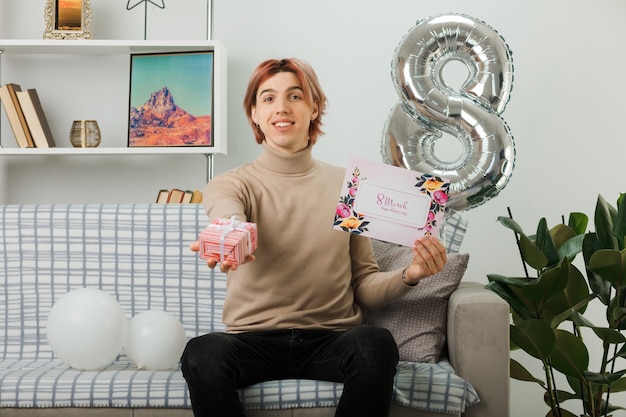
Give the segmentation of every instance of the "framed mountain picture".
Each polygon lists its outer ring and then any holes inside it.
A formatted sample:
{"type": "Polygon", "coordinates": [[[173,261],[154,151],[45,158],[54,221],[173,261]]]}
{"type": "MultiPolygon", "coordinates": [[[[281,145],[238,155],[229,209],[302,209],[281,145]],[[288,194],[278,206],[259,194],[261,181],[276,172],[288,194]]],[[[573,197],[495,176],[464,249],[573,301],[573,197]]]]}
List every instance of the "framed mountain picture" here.
{"type": "Polygon", "coordinates": [[[130,75],[128,147],[151,147],[214,146],[213,130],[213,90],[214,56],[212,51],[190,52],[131,54],[130,75]]]}

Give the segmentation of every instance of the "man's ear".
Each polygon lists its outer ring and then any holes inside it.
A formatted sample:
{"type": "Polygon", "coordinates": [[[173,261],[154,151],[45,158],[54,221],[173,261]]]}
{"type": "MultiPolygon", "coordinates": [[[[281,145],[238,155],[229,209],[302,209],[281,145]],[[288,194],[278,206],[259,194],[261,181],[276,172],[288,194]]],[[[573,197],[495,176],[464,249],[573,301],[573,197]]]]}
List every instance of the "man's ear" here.
{"type": "Polygon", "coordinates": [[[317,103],[314,103],[313,106],[313,110],[311,116],[311,121],[315,120],[317,117],[319,113],[318,111],[318,107],[317,103]]]}
{"type": "Polygon", "coordinates": [[[251,115],[252,119],[255,124],[258,124],[256,108],[254,107],[252,107],[251,110],[251,115]]]}

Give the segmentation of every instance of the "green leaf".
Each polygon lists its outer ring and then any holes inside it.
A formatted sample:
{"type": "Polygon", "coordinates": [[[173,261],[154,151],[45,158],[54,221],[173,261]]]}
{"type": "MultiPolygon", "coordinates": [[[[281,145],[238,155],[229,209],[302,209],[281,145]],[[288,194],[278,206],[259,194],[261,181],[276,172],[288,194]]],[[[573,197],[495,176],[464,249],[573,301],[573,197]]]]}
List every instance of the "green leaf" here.
{"type": "Polygon", "coordinates": [[[592,329],[597,336],[604,342],[608,344],[617,344],[626,342],[626,336],[619,332],[613,329],[601,327],[592,327],[592,329]]]}
{"type": "Polygon", "coordinates": [[[591,232],[584,235],[585,236],[583,241],[582,250],[584,259],[586,264],[588,264],[589,258],[598,250],[603,249],[596,233],[595,232],[591,232]]]}
{"type": "Polygon", "coordinates": [[[575,310],[572,314],[573,323],[580,327],[587,327],[593,330],[596,335],[606,344],[615,344],[622,343],[626,342],[626,337],[620,332],[614,329],[609,328],[605,327],[600,327],[596,326],[592,323],[585,317],[581,314],[576,311],[575,310]]]}
{"type": "Polygon", "coordinates": [[[626,392],[626,377],[623,377],[611,384],[611,392],[626,392]]]}
{"type": "Polygon", "coordinates": [[[556,248],[558,248],[570,239],[577,236],[574,230],[567,226],[563,224],[558,224],[550,230],[550,235],[553,241],[556,248]]]}
{"type": "Polygon", "coordinates": [[[600,243],[595,233],[587,233],[583,241],[583,254],[589,285],[591,289],[598,297],[601,302],[605,305],[609,305],[610,301],[610,296],[611,284],[602,279],[600,275],[589,269],[589,262],[594,253],[601,249],[600,243]]]}
{"type": "Polygon", "coordinates": [[[549,325],[542,320],[534,319],[529,319],[521,322],[514,326],[510,326],[510,337],[512,342],[526,352],[537,359],[546,360],[554,349],[556,342],[555,333],[549,325]]]}
{"type": "Polygon", "coordinates": [[[617,307],[612,310],[613,319],[615,323],[618,323],[626,320],[626,308],[622,307],[617,307]]]}
{"type": "Polygon", "coordinates": [[[520,288],[520,291],[530,299],[538,303],[538,309],[542,310],[543,306],[546,302],[563,293],[568,283],[568,265],[565,261],[565,265],[563,265],[545,272],[537,279],[529,282],[527,284],[520,288]]]}
{"type": "Polygon", "coordinates": [[[596,296],[590,293],[589,295],[574,305],[573,305],[571,309],[567,310],[552,318],[551,325],[552,328],[556,328],[559,324],[568,319],[570,319],[575,312],[582,311],[588,304],[588,303],[596,298],[596,296]]]}
{"type": "Polygon", "coordinates": [[[577,311],[573,311],[571,315],[572,316],[572,320],[577,326],[582,327],[588,327],[590,328],[597,327],[591,322],[584,316],[578,312],[577,311]]]}
{"type": "Polygon", "coordinates": [[[525,233],[520,225],[514,220],[508,217],[498,216],[497,219],[503,226],[513,231],[517,234],[516,237],[523,260],[534,269],[537,270],[543,269],[548,263],[546,258],[541,251],[525,233]]]}
{"type": "MultiPolygon", "coordinates": [[[[588,386],[582,386],[584,381],[577,377],[566,376],[566,379],[570,387],[574,392],[576,398],[581,399],[585,398],[586,395],[589,395],[588,386]]],[[[592,384],[592,392],[596,392],[597,388],[596,386],[592,384]]]]}
{"type": "Polygon", "coordinates": [[[575,399],[580,399],[578,395],[573,393],[567,392],[568,391],[557,390],[556,392],[559,403],[561,403],[568,400],[575,399]]]}
{"type": "Polygon", "coordinates": [[[524,277],[510,277],[498,274],[488,274],[487,277],[490,282],[496,282],[507,286],[516,287],[522,287],[532,280],[524,277]]]}
{"type": "Polygon", "coordinates": [[[584,371],[584,377],[589,381],[601,385],[609,386],[619,380],[622,376],[626,374],[626,370],[624,370],[614,373],[604,373],[604,374],[588,371],[584,371]]]}
{"type": "MultiPolygon", "coordinates": [[[[580,396],[565,391],[559,390],[555,390],[556,395],[558,402],[561,406],[560,409],[560,413],[554,414],[555,416],[560,417],[570,417],[575,415],[561,407],[564,401],[575,399],[580,399],[580,396]]],[[[544,401],[546,405],[550,406],[547,396],[547,391],[544,395],[544,401]]],[[[547,415],[552,415],[551,413],[547,415]]]]}
{"type": "Polygon", "coordinates": [[[618,291],[615,297],[614,297],[610,306],[611,312],[610,316],[614,319],[610,326],[611,327],[622,331],[626,331],[626,286],[620,291],[618,291]]]}
{"type": "Polygon", "coordinates": [[[566,375],[579,378],[583,378],[583,372],[587,369],[589,362],[589,356],[588,351],[583,341],[571,333],[557,328],[554,332],[556,339],[555,347],[550,357],[552,365],[557,370],[566,375]]]}
{"type": "Polygon", "coordinates": [[[535,270],[539,271],[546,267],[549,263],[548,259],[541,249],[534,244],[528,237],[524,235],[520,235],[520,239],[519,241],[520,247],[524,261],[535,270]]]}
{"type": "Polygon", "coordinates": [[[560,259],[559,258],[555,243],[548,228],[546,219],[542,218],[539,222],[537,229],[536,238],[534,243],[536,247],[538,247],[547,259],[547,265],[554,265],[558,263],[560,259]]]}
{"type": "Polygon", "coordinates": [[[578,416],[561,407],[560,409],[556,410],[556,409],[548,411],[548,412],[545,417],[578,417],[578,416]]]}
{"type": "Polygon", "coordinates": [[[569,312],[572,308],[584,312],[589,301],[595,298],[595,296],[590,296],[586,280],[582,274],[575,266],[567,263],[567,271],[568,275],[566,289],[545,304],[545,313],[544,317],[552,316],[553,323],[552,324],[553,328],[561,322],[569,318],[569,312]],[[558,322],[554,322],[555,317],[561,316],[564,312],[568,312],[558,322]],[[582,302],[584,304],[578,304],[582,302]]]}
{"type": "Polygon", "coordinates": [[[602,412],[601,417],[605,417],[605,416],[609,417],[613,417],[613,414],[604,414],[604,409],[608,413],[610,413],[619,410],[625,410],[625,408],[621,406],[617,406],[610,404],[607,406],[606,400],[602,400],[601,403],[600,410],[602,410],[602,412]]]}
{"type": "Polygon", "coordinates": [[[617,206],[618,206],[618,210],[614,224],[613,230],[613,234],[618,240],[620,244],[619,249],[624,249],[625,242],[626,236],[626,198],[624,198],[625,194],[622,193],[618,199],[617,206]]]}
{"type": "Polygon", "coordinates": [[[525,233],[519,224],[514,220],[508,217],[501,216],[497,216],[497,221],[499,222],[505,227],[511,230],[520,235],[525,235],[525,233]]]}
{"type": "Polygon", "coordinates": [[[509,282],[510,278],[494,274],[489,274],[487,278],[491,281],[485,287],[494,292],[509,304],[512,311],[513,311],[524,319],[534,318],[534,314],[529,310],[527,306],[511,288],[512,284],[509,282]]]}
{"type": "Polygon", "coordinates": [[[586,214],[578,212],[573,212],[569,214],[568,225],[572,230],[574,230],[577,235],[581,235],[586,233],[588,224],[588,217],[586,214]]]}
{"type": "Polygon", "coordinates": [[[545,388],[546,383],[543,381],[534,377],[526,368],[514,359],[510,358],[510,377],[517,380],[537,383],[545,388]]]}
{"type": "Polygon", "coordinates": [[[621,252],[616,250],[602,249],[594,253],[589,260],[589,268],[594,272],[600,275],[604,280],[609,282],[617,288],[621,288],[625,286],[625,282],[626,253],[626,249],[621,252]]]}
{"type": "Polygon", "coordinates": [[[614,220],[617,216],[617,210],[607,202],[600,194],[597,200],[594,218],[596,233],[603,249],[618,249],[617,241],[613,233],[614,220]]]}
{"type": "Polygon", "coordinates": [[[582,247],[585,236],[584,234],[580,234],[582,235],[577,235],[566,241],[562,245],[558,247],[558,252],[560,259],[567,258],[571,261],[576,255],[582,251],[582,247]]]}

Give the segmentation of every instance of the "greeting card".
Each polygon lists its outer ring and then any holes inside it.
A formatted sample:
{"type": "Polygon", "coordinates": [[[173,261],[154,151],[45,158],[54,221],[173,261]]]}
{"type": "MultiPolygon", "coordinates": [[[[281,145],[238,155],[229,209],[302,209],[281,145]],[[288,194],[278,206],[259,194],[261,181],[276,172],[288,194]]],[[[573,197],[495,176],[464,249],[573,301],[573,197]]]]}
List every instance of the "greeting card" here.
{"type": "Polygon", "coordinates": [[[438,176],[358,158],[351,158],[348,164],[332,228],[355,234],[358,234],[389,242],[411,247],[415,240],[425,235],[438,236],[443,221],[445,205],[448,198],[449,180],[438,176]]]}

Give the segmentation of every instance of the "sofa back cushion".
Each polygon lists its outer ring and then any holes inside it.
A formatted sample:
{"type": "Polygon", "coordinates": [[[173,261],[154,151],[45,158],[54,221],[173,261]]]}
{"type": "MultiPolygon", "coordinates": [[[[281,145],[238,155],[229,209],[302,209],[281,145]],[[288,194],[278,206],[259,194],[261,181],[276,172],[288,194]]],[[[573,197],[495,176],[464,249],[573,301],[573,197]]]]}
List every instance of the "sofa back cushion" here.
{"type": "Polygon", "coordinates": [[[88,286],[99,288],[117,298],[129,320],[137,314],[148,309],[164,310],[180,319],[188,337],[224,329],[221,315],[225,293],[225,275],[206,268],[206,263],[187,247],[198,238],[199,226],[209,222],[201,205],[191,204],[78,204],[74,205],[0,205],[0,253],[3,257],[0,268],[0,322],[5,324],[0,339],[0,359],[44,359],[53,357],[46,335],[47,316],[54,302],[71,290],[88,286]]]}
{"type": "MultiPolygon", "coordinates": [[[[364,323],[389,329],[393,335],[399,348],[400,360],[414,362],[422,362],[433,363],[438,362],[446,341],[447,327],[447,309],[449,296],[458,286],[466,270],[469,259],[469,254],[448,253],[448,263],[441,272],[424,279],[415,287],[402,297],[379,309],[364,311],[364,323]]],[[[413,256],[410,248],[372,239],[373,249],[381,270],[386,271],[403,268],[411,263],[413,256]]]]}

